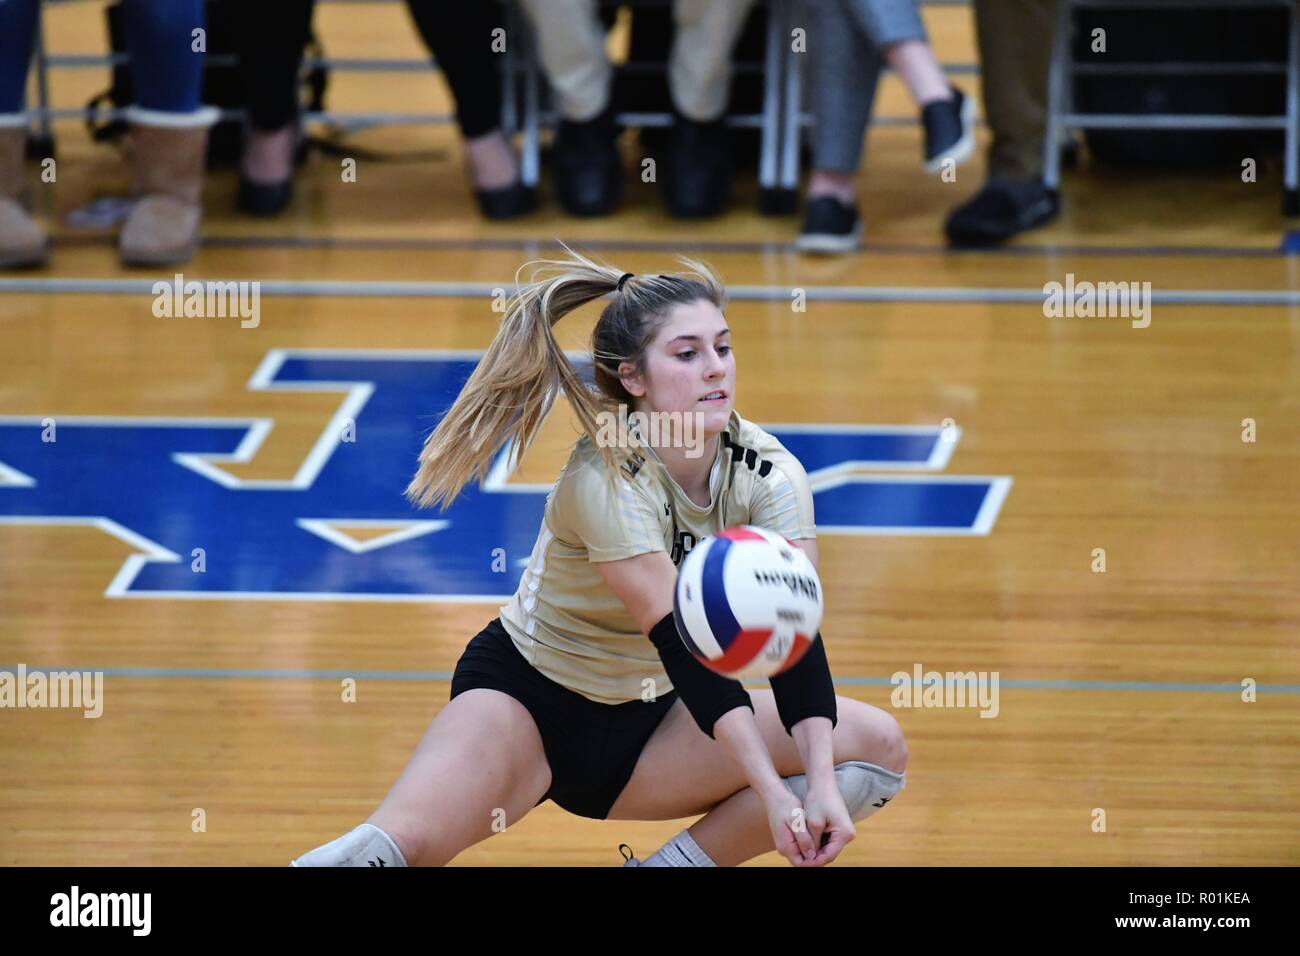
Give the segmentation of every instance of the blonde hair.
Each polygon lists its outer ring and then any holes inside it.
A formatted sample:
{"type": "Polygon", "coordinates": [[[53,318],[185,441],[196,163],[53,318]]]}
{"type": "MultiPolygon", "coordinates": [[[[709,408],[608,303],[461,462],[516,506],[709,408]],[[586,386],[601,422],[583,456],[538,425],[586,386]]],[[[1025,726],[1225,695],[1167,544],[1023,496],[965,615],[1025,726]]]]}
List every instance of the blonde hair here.
{"type": "Polygon", "coordinates": [[[530,445],[562,388],[569,399],[583,430],[598,447],[612,474],[617,465],[613,449],[598,441],[598,414],[635,403],[620,381],[619,364],[628,361],[644,372],[644,351],[675,305],[705,300],[723,309],[727,293],[708,265],[682,256],[677,260],[690,271],[683,273],[625,277],[622,270],[597,262],[564,246],[569,259],[533,261],[520,268],[534,267],[526,284],[517,287],[497,334],[453,404],[422,447],[417,471],[405,493],[420,508],[441,504],[444,511],[473,478],[482,483],[503,440],[512,441],[512,463],[517,463],[530,445]],[[556,339],[552,328],[559,319],[583,305],[612,294],[591,335],[596,389],[584,384],[556,339]]]}

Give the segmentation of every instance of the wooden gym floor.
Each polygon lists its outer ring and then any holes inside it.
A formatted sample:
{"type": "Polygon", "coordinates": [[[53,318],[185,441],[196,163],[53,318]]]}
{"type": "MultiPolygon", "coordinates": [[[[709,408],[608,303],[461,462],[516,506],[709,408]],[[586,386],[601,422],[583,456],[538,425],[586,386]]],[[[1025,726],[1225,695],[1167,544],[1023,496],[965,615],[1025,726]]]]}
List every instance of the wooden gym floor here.
{"type": "MultiPolygon", "coordinates": [[[[814,260],[793,252],[797,220],[755,215],[752,184],[742,184],[729,215],[704,225],[667,219],[651,186],[634,181],[622,211],[606,221],[572,221],[554,207],[514,224],[480,221],[467,194],[457,138],[449,127],[376,129],[352,138],[369,149],[434,152],[435,157],[360,165],[357,183],[340,183],[337,157],[313,156],[284,218],[258,222],[232,211],[234,175],[220,171],[207,181],[205,247],[183,271],[187,278],[507,284],[521,263],[565,241],[634,272],[669,270],[678,251],[707,258],[730,285],[757,288],[727,310],[737,345],[740,412],[754,421],[961,426],[947,474],[1011,476],[1014,483],[988,536],[825,536],[820,541],[828,611],[823,630],[841,693],[889,708],[887,676],[899,670],[998,671],[1003,687],[996,720],[969,709],[896,709],[912,750],[905,794],[861,828],[841,864],[1298,864],[1300,853],[1300,277],[1295,256],[1274,253],[1284,234],[1277,169],[1264,164],[1257,184],[1225,174],[1131,176],[1086,166],[1066,180],[1064,215],[1002,251],[949,253],[941,245],[942,217],[981,183],[981,159],[944,184],[921,173],[916,126],[874,129],[861,182],[867,247],[853,257],[814,260]],[[1156,299],[1148,329],[1119,318],[1046,319],[1039,293],[1068,273],[1082,280],[1151,282],[1156,299]],[[791,311],[790,289],[880,290],[869,302],[810,300],[805,313],[791,311]],[[1260,688],[1253,703],[1237,690],[1249,678],[1260,688]],[[1241,440],[1245,418],[1256,421],[1256,442],[1241,440]],[[1093,573],[1096,548],[1106,549],[1106,573],[1093,573]],[[1239,294],[1279,293],[1260,305],[1239,294]]],[[[92,527],[9,525],[0,488],[0,665],[107,671],[104,716],[92,721],[69,709],[0,711],[0,864],[278,865],[362,821],[379,801],[447,696],[445,674],[497,604],[123,599],[104,593],[135,547],[92,527]],[[341,703],[337,674],[361,672],[356,703],[341,703]],[[190,826],[201,807],[207,831],[190,826]]],[[[125,184],[120,159],[71,122],[58,123],[58,181],[37,196],[57,243],[48,270],[0,277],[0,416],[132,416],[273,419],[275,426],[253,461],[226,469],[242,479],[291,477],[340,403],[337,393],[250,392],[247,381],[272,349],[482,349],[496,326],[487,295],[266,295],[256,330],[225,319],[155,319],[147,293],[76,293],[68,283],[19,292],[12,279],[155,279],[119,267],[109,235],[69,228],[66,213],[125,184]]],[[[616,865],[621,841],[646,854],[684,824],[585,821],[548,804],[455,860],[457,865],[616,865]]],[[[320,35],[332,56],[417,56],[420,49],[400,7],[321,5],[320,35]]],[[[335,74],[330,108],[449,111],[441,81],[426,76],[335,74]]],[[[49,48],[64,54],[103,50],[98,3],[47,9],[49,48]]],[[[936,6],[925,11],[943,62],[975,61],[969,10],[936,6]]],[[[513,481],[551,482],[574,434],[561,408],[513,481]]],[[[102,71],[56,71],[54,105],[77,106],[106,83],[102,71]]],[[[593,310],[559,324],[566,345],[582,348],[593,310]]],[[[913,115],[892,79],[881,92],[882,116],[913,115]]],[[[753,865],[785,865],[774,853],[753,865]]]]}

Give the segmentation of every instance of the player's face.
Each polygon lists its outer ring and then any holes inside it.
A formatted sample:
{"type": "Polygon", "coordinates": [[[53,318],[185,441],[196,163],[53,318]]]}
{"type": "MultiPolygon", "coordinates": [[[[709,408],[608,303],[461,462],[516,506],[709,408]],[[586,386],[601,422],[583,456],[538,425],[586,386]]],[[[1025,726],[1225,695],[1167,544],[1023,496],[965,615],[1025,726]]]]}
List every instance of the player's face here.
{"type": "Polygon", "coordinates": [[[645,390],[639,404],[644,411],[699,413],[698,423],[706,437],[725,431],[734,402],[735,386],[735,360],[731,348],[731,335],[724,315],[712,302],[702,300],[687,304],[674,306],[665,323],[646,348],[645,374],[640,378],[645,390]]]}

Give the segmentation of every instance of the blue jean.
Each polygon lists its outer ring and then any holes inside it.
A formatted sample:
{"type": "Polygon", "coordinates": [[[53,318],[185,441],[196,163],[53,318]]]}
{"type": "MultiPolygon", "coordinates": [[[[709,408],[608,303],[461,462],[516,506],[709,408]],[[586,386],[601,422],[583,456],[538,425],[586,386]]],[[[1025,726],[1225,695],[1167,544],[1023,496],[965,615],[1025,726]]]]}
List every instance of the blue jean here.
{"type": "MultiPolygon", "coordinates": [[[[204,53],[195,51],[194,30],[205,29],[205,10],[203,0],[123,0],[124,21],[135,93],[135,105],[141,109],[180,114],[192,113],[199,108],[204,53]]],[[[1,0],[0,5],[0,115],[23,112],[28,67],[32,57],[38,20],[39,0],[1,0]]]]}
{"type": "Polygon", "coordinates": [[[0,3],[0,114],[9,114],[21,112],[24,106],[24,95],[27,71],[33,52],[38,11],[38,0],[6,0],[0,3]]]}

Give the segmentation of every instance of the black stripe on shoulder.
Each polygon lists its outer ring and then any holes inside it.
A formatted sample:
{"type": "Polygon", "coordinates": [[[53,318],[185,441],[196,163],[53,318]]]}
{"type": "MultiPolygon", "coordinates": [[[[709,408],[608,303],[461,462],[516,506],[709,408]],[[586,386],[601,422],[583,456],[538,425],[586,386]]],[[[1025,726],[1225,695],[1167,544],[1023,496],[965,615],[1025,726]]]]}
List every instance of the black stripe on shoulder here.
{"type": "Polygon", "coordinates": [[[765,477],[773,470],[771,462],[760,457],[755,449],[740,445],[732,439],[729,432],[723,431],[720,436],[724,447],[730,451],[732,466],[742,461],[752,471],[757,470],[760,477],[765,477]]]}
{"type": "Polygon", "coordinates": [[[728,431],[724,431],[720,436],[724,447],[730,454],[730,465],[733,466],[743,456],[743,449],[733,441],[728,431]]]}

